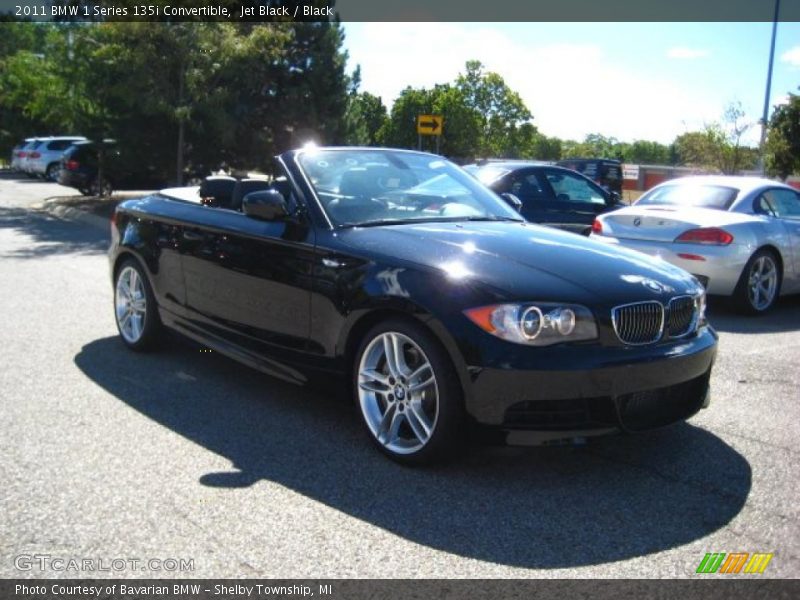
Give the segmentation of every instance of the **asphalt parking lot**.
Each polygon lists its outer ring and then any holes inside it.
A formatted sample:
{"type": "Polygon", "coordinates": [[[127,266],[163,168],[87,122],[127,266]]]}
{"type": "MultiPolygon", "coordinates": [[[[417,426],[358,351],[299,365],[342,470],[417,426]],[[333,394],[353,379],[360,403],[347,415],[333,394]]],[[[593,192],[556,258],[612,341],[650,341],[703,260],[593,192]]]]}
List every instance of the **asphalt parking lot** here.
{"type": "Polygon", "coordinates": [[[160,353],[132,354],[117,340],[106,257],[107,231],[35,209],[48,197],[72,195],[65,187],[0,175],[0,385],[2,400],[0,432],[0,577],[120,576],[267,577],[580,577],[692,577],[706,552],[767,552],[775,555],[762,577],[800,577],[800,510],[796,491],[800,473],[800,297],[783,299],[772,314],[758,319],[739,317],[712,301],[710,319],[721,335],[711,407],[684,424],[646,435],[590,440],[586,445],[522,449],[473,447],[460,462],[436,469],[412,470],[390,463],[370,447],[350,406],[323,393],[281,383],[179,339],[171,338],[160,353]],[[68,559],[193,560],[193,570],[184,572],[146,567],[111,572],[44,570],[18,558],[37,555],[68,559]]]}

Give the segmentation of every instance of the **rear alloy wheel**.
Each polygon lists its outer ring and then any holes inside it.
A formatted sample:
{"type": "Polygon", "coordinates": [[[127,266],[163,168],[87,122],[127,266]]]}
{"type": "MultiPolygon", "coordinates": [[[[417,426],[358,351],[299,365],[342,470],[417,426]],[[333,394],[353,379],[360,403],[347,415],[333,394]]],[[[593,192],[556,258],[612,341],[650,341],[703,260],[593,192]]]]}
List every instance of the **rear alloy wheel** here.
{"type": "Polygon", "coordinates": [[[458,445],[461,416],[461,392],[457,377],[441,347],[429,333],[414,323],[393,319],[373,328],[367,335],[356,356],[354,389],[356,401],[370,436],[383,452],[398,462],[409,464],[430,463],[452,454],[458,445]]]}
{"type": "Polygon", "coordinates": [[[111,184],[105,179],[95,178],[95,180],[91,183],[90,188],[90,195],[100,197],[107,197],[111,196],[113,190],[111,184]]]}
{"type": "Polygon", "coordinates": [[[748,314],[763,314],[773,307],[779,296],[781,281],[781,275],[777,260],[772,252],[768,250],[759,250],[750,259],[744,269],[737,286],[734,296],[740,308],[748,314]]]}
{"type": "Polygon", "coordinates": [[[46,180],[52,182],[56,182],[58,181],[61,169],[61,165],[58,163],[53,163],[47,167],[45,175],[46,180]]]}
{"type": "Polygon", "coordinates": [[[115,282],[115,318],[120,335],[124,343],[133,350],[145,350],[152,346],[156,339],[161,327],[156,304],[148,281],[139,265],[132,259],[126,259],[118,270],[115,282]]]}

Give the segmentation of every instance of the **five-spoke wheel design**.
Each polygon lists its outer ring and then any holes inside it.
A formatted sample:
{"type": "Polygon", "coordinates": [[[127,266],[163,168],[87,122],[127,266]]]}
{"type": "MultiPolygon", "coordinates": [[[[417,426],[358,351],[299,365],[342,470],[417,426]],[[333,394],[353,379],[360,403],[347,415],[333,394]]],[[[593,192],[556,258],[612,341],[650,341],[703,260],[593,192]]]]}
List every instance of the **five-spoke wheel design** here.
{"type": "Polygon", "coordinates": [[[779,298],[782,279],[781,269],[778,257],[772,250],[764,248],[757,251],[751,256],[743,270],[734,292],[733,299],[736,306],[744,313],[753,315],[764,314],[773,307],[779,298]]]}
{"type": "Polygon", "coordinates": [[[126,257],[116,269],[114,289],[114,305],[115,319],[122,339],[129,348],[137,351],[150,349],[158,339],[162,327],[153,293],[148,280],[139,262],[131,257],[126,257]]]}
{"type": "Polygon", "coordinates": [[[409,454],[419,451],[429,440],[436,426],[439,415],[439,393],[436,376],[430,361],[420,346],[404,333],[388,331],[374,337],[363,351],[358,368],[358,396],[362,413],[369,429],[376,440],[390,452],[398,454],[409,454]]]}
{"type": "Polygon", "coordinates": [[[120,333],[127,342],[134,344],[140,341],[144,332],[147,309],[147,302],[143,280],[135,268],[131,266],[126,266],[120,272],[117,279],[115,296],[116,318],[120,333]]]}
{"type": "Polygon", "coordinates": [[[778,289],[779,278],[778,269],[774,258],[769,254],[761,254],[752,262],[748,276],[748,298],[751,305],[756,311],[763,311],[769,308],[775,301],[778,289]]]}

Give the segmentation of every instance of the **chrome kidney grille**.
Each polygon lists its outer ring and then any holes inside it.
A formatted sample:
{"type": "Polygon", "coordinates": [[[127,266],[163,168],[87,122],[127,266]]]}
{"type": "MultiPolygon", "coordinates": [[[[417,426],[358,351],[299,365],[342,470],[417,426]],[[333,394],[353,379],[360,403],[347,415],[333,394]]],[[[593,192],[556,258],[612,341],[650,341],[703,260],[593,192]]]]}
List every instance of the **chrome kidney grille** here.
{"type": "Polygon", "coordinates": [[[689,334],[695,327],[697,314],[695,298],[691,296],[678,296],[671,299],[666,309],[659,301],[647,301],[618,306],[612,309],[612,321],[615,332],[619,340],[628,345],[643,345],[658,342],[665,333],[670,338],[678,338],[689,334]]]}
{"type": "Polygon", "coordinates": [[[631,345],[641,345],[656,342],[661,338],[664,328],[664,306],[658,301],[647,301],[618,306],[612,310],[612,322],[617,336],[623,343],[631,345]]]}
{"type": "Polygon", "coordinates": [[[693,329],[695,318],[695,299],[691,296],[678,296],[670,300],[668,307],[667,332],[670,337],[680,337],[689,333],[693,329]]]}

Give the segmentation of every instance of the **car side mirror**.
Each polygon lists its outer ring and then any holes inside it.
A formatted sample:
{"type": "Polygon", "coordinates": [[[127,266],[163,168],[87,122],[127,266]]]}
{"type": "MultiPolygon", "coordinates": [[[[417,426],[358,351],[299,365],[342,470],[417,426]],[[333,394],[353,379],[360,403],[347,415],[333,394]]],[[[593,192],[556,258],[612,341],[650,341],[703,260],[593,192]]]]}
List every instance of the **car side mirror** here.
{"type": "Polygon", "coordinates": [[[523,205],[522,201],[518,197],[513,194],[509,193],[503,193],[499,196],[507,203],[517,212],[521,212],[523,205]]]}
{"type": "Polygon", "coordinates": [[[286,200],[280,192],[274,189],[268,189],[251,192],[242,199],[242,210],[245,215],[255,218],[268,221],[276,221],[285,218],[288,214],[288,208],[286,200]]]}
{"type": "Polygon", "coordinates": [[[609,194],[608,201],[609,199],[609,204],[614,205],[619,204],[623,201],[619,193],[615,191],[610,191],[609,194]]]}

